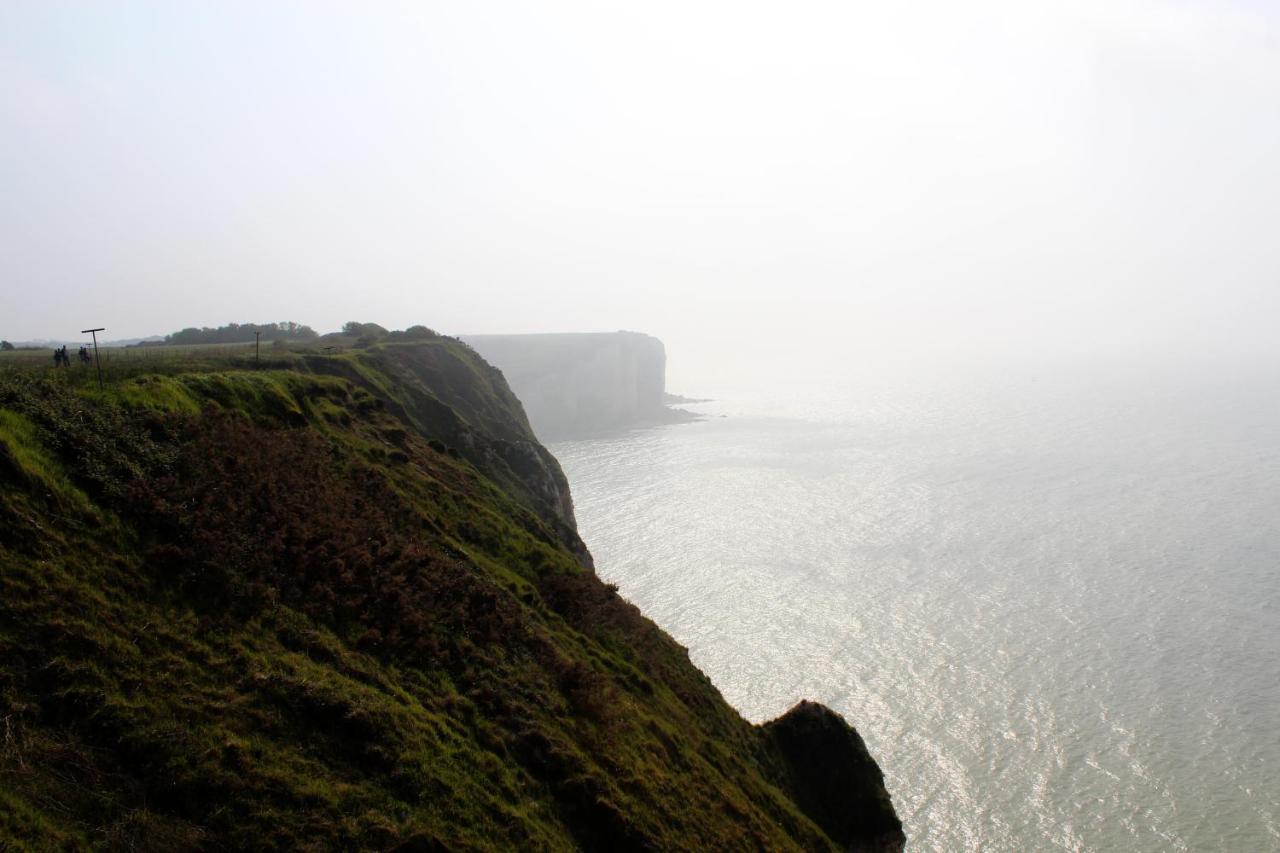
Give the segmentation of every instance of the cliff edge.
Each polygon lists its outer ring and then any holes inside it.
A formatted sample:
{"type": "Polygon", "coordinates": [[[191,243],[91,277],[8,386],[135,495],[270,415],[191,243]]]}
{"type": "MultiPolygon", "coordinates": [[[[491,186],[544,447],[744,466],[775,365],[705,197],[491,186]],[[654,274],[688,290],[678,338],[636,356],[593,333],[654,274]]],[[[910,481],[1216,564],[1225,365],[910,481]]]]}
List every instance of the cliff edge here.
{"type": "Polygon", "coordinates": [[[760,728],[740,718],[676,643],[596,576],[574,526],[567,486],[555,460],[534,440],[521,406],[496,370],[455,339],[432,338],[335,350],[275,349],[261,363],[219,355],[115,369],[102,393],[85,371],[11,370],[0,378],[0,849],[461,850],[854,849],[889,837],[891,806],[859,738],[829,711],[805,711],[760,728]]]}

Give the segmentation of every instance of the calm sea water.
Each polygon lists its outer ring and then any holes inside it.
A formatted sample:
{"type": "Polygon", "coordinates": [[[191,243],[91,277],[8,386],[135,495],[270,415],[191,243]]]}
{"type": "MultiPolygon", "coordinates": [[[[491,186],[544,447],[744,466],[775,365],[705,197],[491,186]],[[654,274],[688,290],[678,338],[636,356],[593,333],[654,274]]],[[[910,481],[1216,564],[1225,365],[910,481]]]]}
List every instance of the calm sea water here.
{"type": "Polygon", "coordinates": [[[552,445],[572,484],[582,534],[596,557],[599,572],[681,642],[734,706],[755,722],[777,716],[802,697],[826,702],[855,724],[880,762],[913,850],[1278,850],[1280,841],[1280,372],[1254,368],[1194,377],[1180,370],[1088,377],[1061,372],[986,380],[834,382],[814,393],[730,394],[699,408],[706,421],[552,445]]]}

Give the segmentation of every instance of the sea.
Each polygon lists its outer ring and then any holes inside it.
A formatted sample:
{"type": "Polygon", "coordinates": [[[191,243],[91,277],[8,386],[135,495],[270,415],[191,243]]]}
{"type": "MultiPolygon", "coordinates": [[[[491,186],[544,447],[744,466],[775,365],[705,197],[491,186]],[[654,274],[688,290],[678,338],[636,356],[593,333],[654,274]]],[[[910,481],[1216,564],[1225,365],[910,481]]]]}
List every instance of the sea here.
{"type": "Polygon", "coordinates": [[[571,483],[580,531],[595,557],[598,572],[690,651],[729,702],[753,722],[770,720],[803,698],[827,703],[858,729],[882,768],[912,851],[1120,850],[1125,851],[1280,851],[1280,366],[1245,363],[927,371],[889,376],[868,370],[809,383],[680,388],[715,399],[689,406],[702,420],[551,444],[571,483]]]}

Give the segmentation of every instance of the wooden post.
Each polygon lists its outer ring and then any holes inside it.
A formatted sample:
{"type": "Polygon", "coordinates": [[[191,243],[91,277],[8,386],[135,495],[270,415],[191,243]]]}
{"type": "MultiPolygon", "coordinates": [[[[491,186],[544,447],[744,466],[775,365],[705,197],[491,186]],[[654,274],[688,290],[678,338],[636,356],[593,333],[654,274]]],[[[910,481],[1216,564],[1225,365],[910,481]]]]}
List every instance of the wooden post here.
{"type": "Polygon", "coordinates": [[[260,367],[259,345],[260,331],[255,331],[255,368],[260,367]]]}
{"type": "Polygon", "coordinates": [[[93,337],[95,364],[97,368],[97,374],[99,382],[100,390],[103,390],[103,383],[101,367],[96,339],[96,332],[105,330],[105,326],[93,329],[85,330],[80,333],[91,333],[93,337]]]}

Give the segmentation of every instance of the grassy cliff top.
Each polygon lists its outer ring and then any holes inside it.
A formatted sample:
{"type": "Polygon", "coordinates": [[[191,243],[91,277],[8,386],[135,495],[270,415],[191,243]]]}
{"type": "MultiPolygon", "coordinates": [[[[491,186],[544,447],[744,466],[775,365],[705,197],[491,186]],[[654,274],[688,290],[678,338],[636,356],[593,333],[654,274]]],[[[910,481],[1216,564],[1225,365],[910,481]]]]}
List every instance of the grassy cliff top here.
{"type": "Polygon", "coordinates": [[[251,347],[109,358],[105,391],[90,370],[0,364],[0,848],[275,849],[893,849],[902,839],[878,770],[843,722],[754,728],[732,710],[679,646],[595,576],[574,527],[567,487],[554,459],[533,439],[519,404],[498,373],[458,340],[437,338],[334,349],[264,348],[257,364],[251,347]],[[844,751],[843,773],[816,779],[802,757],[819,728],[844,751]]]}

